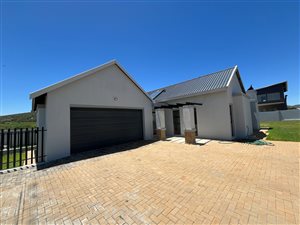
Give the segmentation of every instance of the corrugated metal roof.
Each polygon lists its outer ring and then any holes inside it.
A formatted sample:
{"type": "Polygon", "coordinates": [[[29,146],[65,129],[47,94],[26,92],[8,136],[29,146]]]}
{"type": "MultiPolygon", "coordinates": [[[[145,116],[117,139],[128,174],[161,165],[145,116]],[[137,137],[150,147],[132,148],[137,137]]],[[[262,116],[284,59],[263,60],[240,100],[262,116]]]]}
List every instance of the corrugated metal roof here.
{"type": "Polygon", "coordinates": [[[233,71],[234,71],[235,67],[231,68],[230,68],[220,71],[206,75],[176,84],[148,92],[148,93],[151,97],[151,94],[159,90],[160,91],[164,90],[164,91],[153,99],[157,102],[165,101],[170,99],[187,96],[203,92],[206,92],[218,89],[225,88],[230,78],[233,71]]]}

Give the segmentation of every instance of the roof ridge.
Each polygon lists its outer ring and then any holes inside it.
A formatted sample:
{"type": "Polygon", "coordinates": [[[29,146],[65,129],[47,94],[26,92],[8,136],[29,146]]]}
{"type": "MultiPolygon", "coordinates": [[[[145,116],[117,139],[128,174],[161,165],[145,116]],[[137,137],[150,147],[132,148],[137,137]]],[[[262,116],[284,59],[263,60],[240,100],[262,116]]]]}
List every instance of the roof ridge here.
{"type": "Polygon", "coordinates": [[[225,69],[219,70],[215,72],[207,74],[200,76],[187,80],[174,84],[167,86],[162,87],[154,90],[148,91],[149,92],[147,93],[152,92],[163,89],[171,87],[176,85],[181,84],[197,79],[204,77],[210,76],[216,73],[220,73],[220,72],[228,70],[233,69],[236,67],[234,66],[235,67],[230,67],[225,69]]]}
{"type": "Polygon", "coordinates": [[[274,84],[262,87],[256,89],[254,90],[258,90],[266,88],[277,85],[285,83],[287,84],[287,80],[285,81],[279,82],[274,84]]]}

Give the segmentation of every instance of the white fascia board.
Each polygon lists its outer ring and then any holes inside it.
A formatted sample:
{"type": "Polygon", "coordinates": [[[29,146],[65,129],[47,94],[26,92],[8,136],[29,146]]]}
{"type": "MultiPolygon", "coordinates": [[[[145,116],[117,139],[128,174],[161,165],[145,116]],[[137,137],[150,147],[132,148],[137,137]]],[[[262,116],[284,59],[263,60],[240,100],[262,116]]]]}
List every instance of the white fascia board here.
{"type": "Polygon", "coordinates": [[[226,87],[228,87],[233,78],[233,77],[236,72],[238,67],[236,66],[238,65],[235,65],[234,70],[233,69],[231,76],[230,74],[230,79],[228,81],[226,85],[226,87]]]}

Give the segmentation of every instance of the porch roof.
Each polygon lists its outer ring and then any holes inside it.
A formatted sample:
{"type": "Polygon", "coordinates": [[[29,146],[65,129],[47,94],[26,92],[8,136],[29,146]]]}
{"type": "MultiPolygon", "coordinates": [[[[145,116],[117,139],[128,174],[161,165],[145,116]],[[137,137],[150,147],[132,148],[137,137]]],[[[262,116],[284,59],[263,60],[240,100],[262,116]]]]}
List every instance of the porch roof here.
{"type": "Polygon", "coordinates": [[[185,103],[168,104],[160,105],[162,104],[156,104],[154,107],[154,109],[167,108],[178,108],[180,107],[190,105],[201,106],[204,104],[200,103],[187,102],[185,103]]]}

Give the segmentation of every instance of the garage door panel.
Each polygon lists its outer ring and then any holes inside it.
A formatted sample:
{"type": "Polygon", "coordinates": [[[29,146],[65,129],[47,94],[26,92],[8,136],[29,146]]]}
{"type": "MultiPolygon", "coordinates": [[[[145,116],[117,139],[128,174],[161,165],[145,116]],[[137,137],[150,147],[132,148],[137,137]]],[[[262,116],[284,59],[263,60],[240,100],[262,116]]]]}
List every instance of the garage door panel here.
{"type": "Polygon", "coordinates": [[[71,108],[71,153],[100,148],[105,146],[123,143],[143,139],[143,123],[142,110],[124,109],[112,109],[78,108],[71,108]]]}

